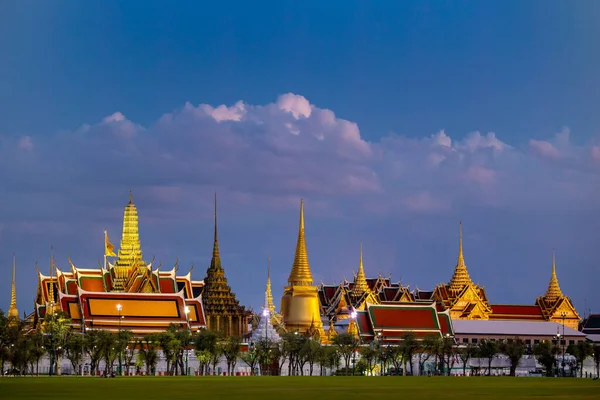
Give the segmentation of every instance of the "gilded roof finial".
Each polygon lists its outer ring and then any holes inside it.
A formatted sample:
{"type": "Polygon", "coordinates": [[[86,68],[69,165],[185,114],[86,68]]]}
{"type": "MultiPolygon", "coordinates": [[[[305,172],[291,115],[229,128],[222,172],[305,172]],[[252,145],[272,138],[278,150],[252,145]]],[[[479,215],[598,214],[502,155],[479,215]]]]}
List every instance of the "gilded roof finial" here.
{"type": "Polygon", "coordinates": [[[554,302],[563,297],[563,295],[559,285],[556,272],[555,252],[553,248],[552,259],[552,272],[551,277],[547,291],[544,297],[547,302],[554,302]]]}
{"type": "Polygon", "coordinates": [[[133,202],[132,189],[130,188],[129,200],[129,204],[133,204],[133,202]]]}
{"type": "MultiPolygon", "coordinates": [[[[132,190],[130,188],[129,202],[125,207],[123,216],[122,233],[119,249],[117,255],[117,259],[114,265],[117,269],[122,271],[126,276],[138,263],[140,267],[145,265],[142,259],[142,253],[139,235],[139,221],[137,209],[133,202],[132,190]]],[[[105,235],[105,240],[108,238],[105,235]]],[[[120,284],[114,286],[120,286],[120,284]]]]}
{"type": "Polygon", "coordinates": [[[296,249],[293,267],[288,280],[291,285],[302,286],[311,286],[313,281],[307,254],[305,236],[304,214],[303,199],[300,202],[300,212],[299,229],[296,249]]]}
{"type": "Polygon", "coordinates": [[[50,267],[50,275],[49,292],[48,296],[50,302],[54,302],[55,298],[54,293],[53,274],[54,258],[53,245],[51,245],[50,267]]]}
{"type": "Polygon", "coordinates": [[[453,275],[449,284],[451,291],[459,291],[468,284],[472,285],[473,283],[470,277],[468,272],[464,261],[463,248],[462,221],[460,221],[459,247],[459,251],[457,261],[453,275]]]}
{"type": "Polygon", "coordinates": [[[214,196],[214,239],[213,256],[218,256],[219,254],[218,237],[218,233],[217,212],[217,196],[215,191],[214,196]]]}
{"type": "Polygon", "coordinates": [[[355,297],[359,297],[364,293],[369,290],[364,269],[363,260],[363,256],[362,243],[361,241],[360,246],[359,268],[354,280],[354,284],[352,290],[352,295],[355,297]]]}
{"type": "Polygon", "coordinates": [[[14,253],[13,254],[12,276],[11,295],[11,300],[7,316],[10,319],[19,319],[19,313],[16,304],[16,284],[15,286],[16,278],[15,280],[16,274],[16,257],[14,253]]]}
{"type": "Polygon", "coordinates": [[[270,271],[270,256],[268,259],[268,273],[266,286],[265,297],[265,305],[264,305],[269,311],[270,315],[275,315],[275,306],[273,302],[272,292],[271,288],[270,271]]]}

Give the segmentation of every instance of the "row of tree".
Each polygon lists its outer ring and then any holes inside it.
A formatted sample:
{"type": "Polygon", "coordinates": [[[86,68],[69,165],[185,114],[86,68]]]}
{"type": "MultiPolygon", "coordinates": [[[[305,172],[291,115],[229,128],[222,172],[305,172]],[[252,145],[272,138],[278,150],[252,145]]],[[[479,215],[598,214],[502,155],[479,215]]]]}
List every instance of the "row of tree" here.
{"type": "MultiPolygon", "coordinates": [[[[74,372],[81,371],[84,358],[89,361],[90,374],[95,375],[99,370],[100,363],[104,364],[103,374],[120,373],[123,366],[128,369],[133,366],[149,375],[154,373],[160,356],[165,360],[167,375],[188,374],[187,359],[191,350],[199,361],[199,375],[215,374],[222,358],[226,361],[228,375],[233,374],[239,360],[249,366],[253,374],[259,369],[263,375],[280,375],[287,363],[287,375],[312,375],[318,364],[321,376],[328,369],[337,374],[361,374],[371,372],[380,364],[382,372],[409,374],[449,374],[459,359],[465,375],[469,361],[476,358],[487,360],[485,372],[476,367],[471,373],[492,375],[492,360],[504,354],[510,365],[510,375],[514,376],[520,360],[526,354],[533,354],[549,376],[561,370],[557,363],[561,349],[553,342],[543,341],[529,348],[522,339],[516,338],[501,342],[482,340],[476,344],[456,345],[452,337],[440,338],[429,337],[419,340],[414,334],[408,333],[395,345],[378,340],[362,345],[358,338],[349,334],[340,334],[334,337],[332,345],[323,346],[317,341],[296,333],[283,334],[280,342],[265,340],[249,344],[248,349],[242,348],[242,339],[238,337],[222,337],[219,333],[205,330],[192,334],[173,325],[164,332],[135,338],[130,331],[111,332],[102,330],[89,330],[82,332],[71,329],[70,321],[64,313],[56,312],[47,316],[41,330],[27,332],[22,322],[9,320],[0,309],[0,371],[6,371],[5,366],[10,365],[15,374],[38,374],[40,360],[45,356],[50,357],[50,374],[60,374],[61,359],[68,359],[74,372]]],[[[566,350],[577,362],[573,367],[582,373],[583,360],[593,355],[598,376],[600,372],[600,346],[583,341],[569,346],[566,350]]]]}

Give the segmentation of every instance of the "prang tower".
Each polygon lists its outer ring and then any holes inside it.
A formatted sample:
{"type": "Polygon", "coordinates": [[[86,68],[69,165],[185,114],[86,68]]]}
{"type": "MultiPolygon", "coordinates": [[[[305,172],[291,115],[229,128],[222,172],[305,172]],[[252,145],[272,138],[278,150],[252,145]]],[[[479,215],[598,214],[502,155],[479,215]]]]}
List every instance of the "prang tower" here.
{"type": "Polygon", "coordinates": [[[300,201],[300,214],[299,229],[294,261],[292,269],[288,279],[289,285],[284,288],[280,310],[283,316],[284,325],[287,331],[308,334],[312,336],[318,336],[322,340],[325,336],[321,319],[317,287],[313,285],[313,280],[307,254],[304,227],[304,213],[303,200],[300,201]]]}

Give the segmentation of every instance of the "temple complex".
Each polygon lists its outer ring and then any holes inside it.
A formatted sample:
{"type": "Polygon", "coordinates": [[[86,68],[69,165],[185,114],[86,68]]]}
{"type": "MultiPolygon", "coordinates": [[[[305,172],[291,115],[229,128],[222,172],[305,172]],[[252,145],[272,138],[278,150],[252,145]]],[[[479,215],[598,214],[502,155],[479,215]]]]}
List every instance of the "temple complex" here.
{"type": "MultiPolygon", "coordinates": [[[[434,305],[438,312],[447,313],[452,320],[540,321],[556,322],[576,330],[580,319],[570,299],[561,292],[557,276],[555,257],[553,252],[551,279],[546,293],[536,299],[534,303],[529,305],[492,304],[488,301],[484,287],[473,283],[466,266],[463,249],[462,222],[460,224],[458,257],[450,282],[438,285],[431,291],[410,288],[399,282],[393,283],[389,277],[366,278],[362,257],[362,247],[358,271],[353,282],[343,281],[336,285],[320,285],[318,291],[321,313],[339,333],[345,325],[349,331],[353,329],[351,325],[342,321],[349,319],[353,310],[357,311],[358,321],[366,315],[363,311],[368,310],[375,306],[390,306],[404,308],[409,305],[418,306],[434,305]]],[[[370,326],[377,330],[377,321],[369,317],[370,325],[359,323],[357,327],[366,329],[370,326]]],[[[391,307],[384,312],[391,316],[391,307]]],[[[329,336],[336,333],[330,331],[329,336]]]]}
{"type": "Polygon", "coordinates": [[[298,236],[293,266],[288,279],[288,286],[285,286],[280,309],[283,316],[283,322],[288,332],[294,331],[316,337],[323,341],[326,338],[322,322],[317,287],[313,285],[313,280],[307,253],[305,237],[304,210],[303,202],[301,199],[300,206],[300,215],[298,236]]]}
{"type": "Polygon", "coordinates": [[[218,238],[217,209],[216,195],[215,193],[214,206],[214,235],[213,252],[210,266],[207,270],[207,274],[204,280],[203,301],[207,324],[209,329],[220,332],[226,336],[243,336],[247,334],[248,330],[248,322],[251,314],[242,306],[239,303],[227,282],[220,257],[218,238]]]}
{"type": "Polygon", "coordinates": [[[81,329],[129,330],[138,335],[163,331],[171,324],[193,331],[206,327],[201,295],[204,282],[191,280],[191,269],[186,275],[178,276],[178,261],[170,271],[161,271],[161,265],[154,269],[151,262],[147,263],[143,261],[139,234],[137,209],[133,202],[132,193],[124,212],[122,236],[117,256],[105,230],[104,264],[95,269],[84,269],[76,267],[69,257],[68,261],[70,269],[64,272],[56,266],[53,253],[51,254],[49,275],[44,275],[38,270],[38,284],[33,317],[33,328],[39,328],[47,314],[62,310],[70,319],[74,328],[81,329]]]}

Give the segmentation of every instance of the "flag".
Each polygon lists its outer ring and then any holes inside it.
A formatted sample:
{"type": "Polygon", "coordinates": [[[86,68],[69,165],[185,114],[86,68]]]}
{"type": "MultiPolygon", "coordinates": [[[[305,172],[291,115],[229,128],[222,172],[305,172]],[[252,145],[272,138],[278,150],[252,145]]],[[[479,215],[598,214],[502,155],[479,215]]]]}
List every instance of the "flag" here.
{"type": "Polygon", "coordinates": [[[106,230],[104,231],[105,235],[105,256],[109,256],[116,257],[116,255],[114,251],[114,245],[109,241],[107,232],[106,230]]]}

